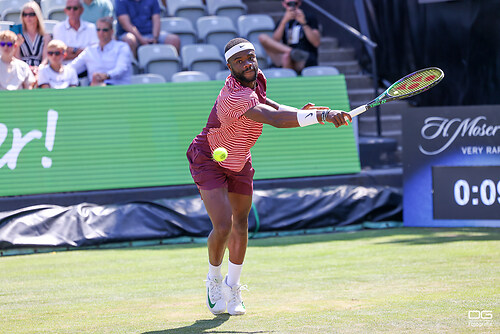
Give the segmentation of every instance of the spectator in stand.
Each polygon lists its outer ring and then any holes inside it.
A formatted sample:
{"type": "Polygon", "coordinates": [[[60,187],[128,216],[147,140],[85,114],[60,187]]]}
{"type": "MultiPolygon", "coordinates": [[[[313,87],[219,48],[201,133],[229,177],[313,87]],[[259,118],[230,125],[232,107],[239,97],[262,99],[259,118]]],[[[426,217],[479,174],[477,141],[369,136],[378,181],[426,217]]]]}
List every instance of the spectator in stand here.
{"type": "Polygon", "coordinates": [[[80,19],[83,12],[83,7],[80,0],[67,0],[66,3],[65,12],[67,16],[67,20],[57,23],[53,30],[53,38],[63,41],[68,46],[66,58],[64,62],[67,63],[74,59],[87,47],[98,42],[97,34],[95,24],[80,19]]]}
{"type": "Polygon", "coordinates": [[[115,13],[118,20],[118,39],[122,40],[129,45],[135,57],[137,57],[137,49],[140,45],[161,43],[173,45],[179,53],[180,49],[180,38],[176,35],[160,31],[160,8],[157,0],[118,0],[115,4],[115,13]]]}
{"type": "Polygon", "coordinates": [[[0,31],[0,90],[9,90],[32,89],[36,81],[35,77],[28,64],[14,57],[15,54],[19,45],[17,44],[18,38],[14,32],[10,31],[0,31]]]}
{"type": "Polygon", "coordinates": [[[78,86],[78,77],[74,68],[69,65],[64,65],[63,60],[66,54],[67,47],[64,42],[57,40],[53,40],[48,44],[47,51],[49,64],[40,66],[38,77],[38,84],[39,88],[50,88],[61,89],[78,86]]]}
{"type": "Polygon", "coordinates": [[[131,83],[132,67],[132,57],[130,49],[126,43],[113,39],[114,32],[113,27],[113,19],[109,17],[102,17],[97,22],[97,32],[99,43],[86,48],[71,64],[79,74],[87,69],[91,81],[91,86],[122,85],[131,83]]]}
{"type": "Polygon", "coordinates": [[[104,17],[112,17],[114,12],[113,3],[109,0],[83,0],[82,5],[84,10],[82,15],[81,19],[95,24],[99,18],[104,17]]]}
{"type": "Polygon", "coordinates": [[[45,34],[44,21],[39,5],[35,1],[31,1],[24,4],[21,10],[20,19],[22,26],[22,33],[18,35],[20,47],[16,50],[16,57],[24,61],[28,64],[36,77],[37,74],[39,64],[40,65],[47,62],[47,46],[51,38],[50,34],[45,34]]]}
{"type": "Polygon", "coordinates": [[[317,19],[313,16],[309,14],[305,14],[300,8],[302,0],[283,0],[282,4],[286,11],[284,15],[276,26],[272,37],[265,34],[259,35],[259,41],[275,65],[279,67],[294,69],[296,72],[300,73],[304,67],[317,65],[318,52],[321,36],[318,27],[317,19]]]}

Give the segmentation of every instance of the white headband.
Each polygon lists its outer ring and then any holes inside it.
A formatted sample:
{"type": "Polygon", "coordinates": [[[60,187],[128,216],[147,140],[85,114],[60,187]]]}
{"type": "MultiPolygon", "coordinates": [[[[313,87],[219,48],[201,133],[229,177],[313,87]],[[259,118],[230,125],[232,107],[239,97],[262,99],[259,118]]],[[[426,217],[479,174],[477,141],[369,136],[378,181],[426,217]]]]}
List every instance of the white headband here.
{"type": "Polygon", "coordinates": [[[235,54],[241,51],[248,50],[254,50],[255,52],[255,49],[252,43],[248,42],[243,42],[245,43],[240,43],[236,45],[231,48],[226,52],[225,53],[225,58],[226,62],[228,62],[229,58],[233,56],[235,54]]]}

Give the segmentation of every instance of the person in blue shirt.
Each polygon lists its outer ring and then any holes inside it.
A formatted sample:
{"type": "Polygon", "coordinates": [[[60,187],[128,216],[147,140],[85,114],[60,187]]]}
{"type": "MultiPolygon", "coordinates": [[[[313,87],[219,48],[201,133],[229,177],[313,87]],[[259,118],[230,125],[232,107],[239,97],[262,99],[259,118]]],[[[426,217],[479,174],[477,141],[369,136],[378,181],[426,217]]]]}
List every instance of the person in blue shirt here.
{"type": "Polygon", "coordinates": [[[115,4],[115,14],[118,21],[117,38],[127,43],[130,47],[135,57],[137,58],[137,48],[141,45],[162,43],[174,45],[179,54],[180,48],[180,40],[178,36],[174,34],[170,34],[166,32],[161,32],[160,19],[160,8],[157,0],[118,0],[115,4]]]}
{"type": "Polygon", "coordinates": [[[92,23],[96,24],[97,20],[103,17],[113,17],[114,11],[112,2],[109,0],[83,0],[82,5],[84,10],[81,19],[92,23]]]}

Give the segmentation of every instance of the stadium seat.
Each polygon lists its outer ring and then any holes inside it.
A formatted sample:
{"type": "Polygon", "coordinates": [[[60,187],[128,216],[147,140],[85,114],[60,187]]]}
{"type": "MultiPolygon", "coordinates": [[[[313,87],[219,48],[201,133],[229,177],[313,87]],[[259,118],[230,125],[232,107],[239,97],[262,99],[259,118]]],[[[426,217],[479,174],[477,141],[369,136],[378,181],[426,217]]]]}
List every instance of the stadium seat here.
{"type": "Polygon", "coordinates": [[[189,45],[182,47],[181,53],[182,57],[182,61],[184,69],[192,71],[199,71],[207,73],[211,79],[215,79],[215,76],[218,71],[222,70],[225,63],[216,46],[209,44],[198,44],[194,45],[189,45]]]}
{"type": "Polygon", "coordinates": [[[206,0],[207,9],[208,15],[222,16],[229,17],[233,22],[236,26],[238,18],[242,15],[245,15],[247,11],[247,6],[240,0],[206,0]]]}
{"type": "Polygon", "coordinates": [[[180,60],[177,52],[174,46],[165,44],[154,44],[152,45],[143,45],[138,48],[138,59],[140,67],[143,69],[144,73],[152,73],[162,75],[166,81],[170,81],[173,74],[181,70],[180,60]]]}
{"type": "Polygon", "coordinates": [[[230,73],[230,71],[228,70],[222,70],[218,72],[217,72],[215,76],[215,80],[225,80],[228,76],[230,73]]]}
{"type": "Polygon", "coordinates": [[[262,70],[266,78],[278,78],[295,77],[298,75],[297,74],[294,70],[286,68],[270,68],[262,70]]]}
{"type": "Polygon", "coordinates": [[[303,75],[301,76],[320,76],[335,75],[339,75],[339,73],[338,69],[332,66],[311,66],[303,69],[301,74],[303,75]]]}
{"type": "Polygon", "coordinates": [[[181,41],[181,47],[185,45],[195,44],[197,41],[197,35],[195,30],[191,21],[185,18],[179,17],[170,17],[166,18],[161,18],[161,30],[169,33],[173,33],[178,35],[181,41]]]}
{"type": "Polygon", "coordinates": [[[198,71],[181,71],[183,72],[178,72],[173,75],[172,78],[172,82],[186,82],[205,81],[210,81],[210,77],[206,73],[198,71]]]}
{"type": "Polygon", "coordinates": [[[198,18],[206,15],[205,5],[203,4],[202,0],[167,0],[167,7],[169,16],[174,17],[182,17],[190,20],[194,27],[198,18]]]}
{"type": "Polygon", "coordinates": [[[56,20],[44,20],[45,32],[51,34],[52,34],[54,26],[58,23],[60,22],[56,20]]]}
{"type": "Polygon", "coordinates": [[[238,36],[235,26],[229,17],[208,16],[198,18],[197,23],[198,37],[203,43],[215,45],[219,49],[220,54],[224,54],[224,48],[228,41],[238,36]]]}
{"type": "Polygon", "coordinates": [[[146,74],[136,74],[131,76],[131,84],[150,84],[161,83],[165,83],[166,81],[163,76],[162,76],[158,74],[148,73],[146,74]]]}
{"type": "Polygon", "coordinates": [[[5,21],[11,21],[17,24],[21,24],[20,15],[22,6],[30,0],[4,0],[0,2],[0,18],[5,21]]]}
{"type": "Polygon", "coordinates": [[[11,25],[16,24],[12,21],[0,21],[0,31],[7,30],[9,30],[11,25]]]}
{"type": "Polygon", "coordinates": [[[66,19],[66,15],[64,11],[66,5],[66,1],[64,0],[41,0],[40,4],[44,18],[50,20],[63,21],[66,19]]]}
{"type": "Polygon", "coordinates": [[[259,66],[260,69],[264,69],[268,68],[271,62],[268,58],[268,57],[264,49],[261,45],[260,43],[255,43],[254,45],[257,58],[259,66]]]}
{"type": "Polygon", "coordinates": [[[275,26],[274,22],[271,16],[264,14],[252,14],[250,15],[243,15],[238,18],[238,29],[240,36],[245,38],[254,44],[259,43],[258,37],[261,33],[265,33],[271,36],[274,30],[275,26]]]}

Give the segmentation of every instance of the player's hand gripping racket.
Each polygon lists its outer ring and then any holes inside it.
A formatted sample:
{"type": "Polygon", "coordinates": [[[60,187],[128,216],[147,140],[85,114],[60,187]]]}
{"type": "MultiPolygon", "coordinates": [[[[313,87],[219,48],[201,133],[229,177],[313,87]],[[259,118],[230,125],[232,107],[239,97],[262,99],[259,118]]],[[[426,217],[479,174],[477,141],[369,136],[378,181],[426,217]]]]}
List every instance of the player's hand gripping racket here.
{"type": "Polygon", "coordinates": [[[394,100],[403,99],[419,94],[437,85],[444,77],[444,72],[440,69],[436,67],[431,67],[425,69],[419,70],[408,75],[400,79],[389,87],[389,88],[376,98],[370,102],[354,109],[348,113],[353,117],[356,116],[374,107],[394,100]]]}

